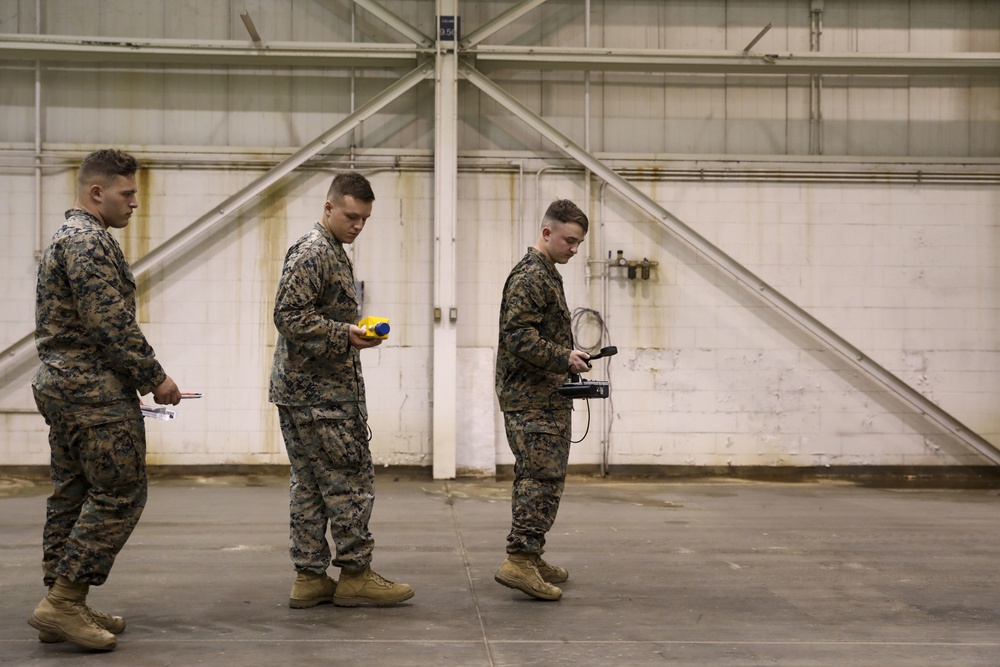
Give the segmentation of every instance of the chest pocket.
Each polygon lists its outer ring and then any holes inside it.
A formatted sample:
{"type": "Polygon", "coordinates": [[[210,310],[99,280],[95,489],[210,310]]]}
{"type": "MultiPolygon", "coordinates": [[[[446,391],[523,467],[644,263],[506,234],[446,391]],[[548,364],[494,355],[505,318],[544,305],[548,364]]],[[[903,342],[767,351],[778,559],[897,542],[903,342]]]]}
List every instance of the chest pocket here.
{"type": "Polygon", "coordinates": [[[324,318],[341,322],[355,322],[358,314],[358,306],[355,285],[352,277],[348,271],[343,270],[338,272],[323,291],[317,304],[317,310],[324,318]]]}

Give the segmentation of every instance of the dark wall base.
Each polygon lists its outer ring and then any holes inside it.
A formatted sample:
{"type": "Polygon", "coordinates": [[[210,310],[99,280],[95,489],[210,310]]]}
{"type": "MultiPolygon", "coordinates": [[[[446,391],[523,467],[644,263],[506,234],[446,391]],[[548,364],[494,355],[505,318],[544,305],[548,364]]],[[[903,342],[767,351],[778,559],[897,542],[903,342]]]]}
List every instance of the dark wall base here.
{"type": "MultiPolygon", "coordinates": [[[[1000,488],[1000,466],[834,466],[826,467],[718,466],[680,466],[616,465],[607,470],[605,478],[623,480],[678,481],[706,481],[712,479],[731,479],[791,483],[803,483],[827,480],[850,482],[861,486],[899,488],[1000,488]]],[[[152,480],[167,478],[229,476],[288,477],[288,465],[196,465],[192,466],[150,466],[149,475],[152,480]]],[[[375,471],[379,479],[432,479],[432,468],[428,466],[376,466],[375,471]]],[[[49,476],[48,466],[0,466],[0,476],[47,480],[49,476]]],[[[513,465],[498,465],[495,475],[460,474],[460,479],[482,478],[508,480],[513,478],[513,465]]],[[[573,465],[569,471],[570,476],[602,477],[598,465],[573,465]]]]}

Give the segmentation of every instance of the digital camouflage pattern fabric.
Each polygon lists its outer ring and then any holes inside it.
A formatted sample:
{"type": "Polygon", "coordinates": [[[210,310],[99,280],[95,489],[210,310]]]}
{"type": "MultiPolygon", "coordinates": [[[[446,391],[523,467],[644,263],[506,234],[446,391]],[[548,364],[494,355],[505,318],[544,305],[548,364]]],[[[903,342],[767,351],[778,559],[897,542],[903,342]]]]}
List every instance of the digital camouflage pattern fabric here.
{"type": "Polygon", "coordinates": [[[505,412],[538,409],[570,409],[572,400],[559,395],[556,390],[568,379],[567,362],[573,347],[570,312],[566,303],[562,279],[554,264],[535,248],[529,248],[526,254],[510,272],[504,287],[500,311],[498,347],[495,380],[501,410],[505,412]]]}
{"type": "Polygon", "coordinates": [[[512,527],[507,539],[507,552],[540,554],[544,552],[545,536],[554,523],[565,484],[571,437],[571,410],[534,410],[504,413],[505,427],[509,444],[515,456],[515,478],[512,491],[512,527]]]}
{"type": "Polygon", "coordinates": [[[102,403],[148,393],[167,378],[136,321],[135,282],[118,242],[92,214],[79,209],[66,211],[66,222],[54,235],[40,262],[36,292],[36,346],[41,363],[33,384],[40,393],[75,403],[102,403]]]}
{"type": "Polygon", "coordinates": [[[291,465],[290,490],[290,512],[291,558],[297,571],[325,572],[330,564],[357,571],[371,563],[374,541],[369,527],[374,501],[374,472],[367,440],[367,426],[355,411],[332,408],[279,406],[279,419],[291,465]],[[337,552],[334,560],[326,536],[328,523],[337,552]]]}
{"type": "Polygon", "coordinates": [[[562,279],[554,264],[533,246],[509,274],[504,289],[500,312],[498,353],[496,367],[496,390],[505,421],[508,443],[515,458],[515,477],[512,490],[512,527],[507,539],[507,552],[541,554],[545,543],[545,536],[554,522],[565,483],[571,438],[571,400],[557,394],[556,389],[568,379],[568,359],[573,347],[570,313],[566,303],[562,279]]]}
{"type": "Polygon", "coordinates": [[[292,246],[287,253],[275,300],[274,321],[279,334],[271,370],[269,398],[273,404],[289,406],[307,406],[355,403],[366,418],[365,391],[359,352],[349,344],[348,330],[358,319],[358,306],[352,265],[342,245],[318,222],[315,227],[292,246]]]}
{"type": "Polygon", "coordinates": [[[54,492],[47,502],[47,514],[43,537],[43,581],[50,587],[59,575],[77,583],[96,585],[104,583],[116,557],[140,518],[147,497],[145,433],[136,392],[149,393],[167,377],[135,320],[135,280],[117,241],[90,212],[72,208],[45,250],[39,266],[36,294],[36,345],[41,363],[33,383],[36,404],[50,428],[51,470],[54,492]]]}
{"type": "Polygon", "coordinates": [[[367,411],[359,351],[349,344],[348,330],[358,319],[358,305],[352,266],[342,244],[320,223],[293,245],[287,253],[275,300],[274,321],[279,333],[271,372],[270,401],[278,405],[282,434],[291,464],[290,497],[291,558],[297,571],[325,572],[333,557],[325,534],[328,524],[337,550],[334,564],[354,570],[363,568],[371,562],[374,542],[368,527],[374,501],[374,472],[368,442],[367,411]]]}
{"type": "Polygon", "coordinates": [[[132,399],[103,404],[75,404],[46,396],[35,391],[35,401],[50,428],[51,475],[54,491],[47,503],[46,520],[43,532],[43,582],[50,587],[59,575],[77,583],[100,585],[106,581],[117,555],[124,546],[140,518],[147,498],[146,441],[138,399],[133,393],[132,399]]]}

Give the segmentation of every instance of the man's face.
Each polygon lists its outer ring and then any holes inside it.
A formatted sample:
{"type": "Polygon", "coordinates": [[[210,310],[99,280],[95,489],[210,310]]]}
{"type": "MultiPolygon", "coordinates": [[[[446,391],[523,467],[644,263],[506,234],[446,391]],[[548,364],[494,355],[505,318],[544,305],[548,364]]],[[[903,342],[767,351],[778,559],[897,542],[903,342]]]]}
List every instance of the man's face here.
{"type": "Polygon", "coordinates": [[[97,211],[106,228],[122,228],[126,227],[133,212],[138,207],[136,179],[134,175],[127,176],[115,175],[112,180],[105,185],[95,184],[90,186],[92,196],[96,202],[97,211]]]}
{"type": "Polygon", "coordinates": [[[553,262],[557,264],[564,264],[577,254],[580,245],[586,236],[586,232],[580,224],[573,222],[567,223],[554,223],[542,229],[542,239],[543,243],[542,252],[553,262]]]}
{"type": "Polygon", "coordinates": [[[365,202],[348,195],[334,201],[327,200],[324,205],[323,224],[340,243],[351,244],[361,232],[372,211],[372,202],[365,202]]]}

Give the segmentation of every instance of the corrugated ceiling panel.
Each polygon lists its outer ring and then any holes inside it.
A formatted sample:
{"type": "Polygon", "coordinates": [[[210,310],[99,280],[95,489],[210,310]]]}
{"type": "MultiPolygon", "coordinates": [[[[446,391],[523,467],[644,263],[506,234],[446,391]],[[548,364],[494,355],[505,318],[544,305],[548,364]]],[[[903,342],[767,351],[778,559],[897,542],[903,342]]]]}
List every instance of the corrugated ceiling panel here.
{"type": "Polygon", "coordinates": [[[0,123],[0,142],[33,142],[34,112],[34,67],[23,66],[0,69],[0,78],[3,82],[0,86],[0,112],[4,118],[0,123]]]}
{"type": "MultiPolygon", "coordinates": [[[[341,69],[254,71],[237,68],[113,67],[92,64],[46,63],[43,75],[46,142],[296,147],[350,113],[350,71],[341,69]]],[[[809,77],[767,79],[742,77],[592,73],[591,78],[591,149],[606,152],[803,154],[809,151],[809,77]]],[[[998,156],[996,76],[970,80],[823,76],[823,151],[825,155],[998,156]]],[[[263,40],[350,41],[354,16],[357,40],[403,41],[392,28],[348,0],[248,0],[239,4],[190,0],[58,0],[43,0],[47,33],[250,41],[239,12],[249,11],[263,40]]],[[[769,22],[773,26],[753,49],[758,52],[808,49],[809,3],[804,1],[672,0],[591,0],[591,44],[638,48],[740,50],[769,22]]],[[[823,52],[1000,51],[1000,3],[971,0],[855,0],[824,3],[823,52]]],[[[578,72],[495,72],[496,81],[575,140],[583,143],[584,109],[582,74],[578,72]]],[[[549,145],[469,85],[460,85],[462,149],[550,150],[549,145]]],[[[576,0],[550,0],[487,40],[494,44],[583,46],[584,4],[576,0]]],[[[422,83],[393,118],[371,119],[357,133],[358,145],[392,148],[433,146],[433,86],[422,83]]],[[[33,73],[31,63],[0,63],[4,84],[0,99],[5,121],[1,136],[5,141],[30,142],[33,138],[33,73]]],[[[386,0],[384,6],[429,35],[435,30],[434,4],[428,0],[386,0]]],[[[466,35],[517,3],[462,0],[463,30],[466,35]]],[[[34,1],[0,4],[0,31],[34,32],[34,1]]],[[[361,105],[400,72],[365,72],[357,78],[355,106],[361,105]]]]}
{"type": "Polygon", "coordinates": [[[785,127],[786,93],[784,78],[752,79],[731,76],[727,78],[726,101],[726,152],[741,154],[763,154],[767,155],[784,154],[786,147],[785,127]]]}
{"type": "Polygon", "coordinates": [[[909,149],[906,120],[909,110],[909,91],[905,77],[893,78],[897,85],[893,88],[887,87],[887,77],[877,81],[863,77],[851,77],[848,99],[848,128],[847,155],[871,156],[907,154],[909,149]]]}
{"type": "Polygon", "coordinates": [[[970,156],[975,157],[995,157],[1000,156],[1000,100],[1000,76],[989,78],[981,77],[973,80],[970,92],[970,156]]]}
{"type": "Polygon", "coordinates": [[[908,128],[909,156],[931,156],[958,157],[970,154],[970,99],[968,87],[955,85],[932,77],[913,77],[911,81],[909,98],[910,108],[908,122],[904,125],[908,128]]]}

